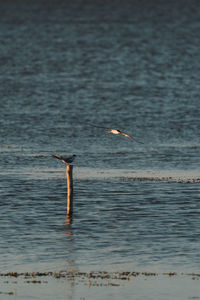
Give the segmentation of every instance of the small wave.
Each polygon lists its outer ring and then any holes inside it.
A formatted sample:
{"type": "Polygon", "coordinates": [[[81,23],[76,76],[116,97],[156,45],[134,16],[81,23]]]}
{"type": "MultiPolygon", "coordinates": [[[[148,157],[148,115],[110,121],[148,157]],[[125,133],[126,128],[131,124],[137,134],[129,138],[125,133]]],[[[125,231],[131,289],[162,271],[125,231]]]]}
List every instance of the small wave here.
{"type": "Polygon", "coordinates": [[[74,178],[78,180],[106,179],[113,178],[117,178],[125,180],[146,181],[152,181],[183,182],[200,182],[200,172],[196,171],[171,170],[134,170],[134,171],[123,169],[111,169],[105,170],[85,168],[76,168],[74,174],[74,178]]]}
{"type": "Polygon", "coordinates": [[[196,143],[198,144],[184,144],[180,143],[179,145],[179,143],[175,144],[177,143],[173,143],[171,144],[164,144],[160,145],[161,149],[162,147],[167,148],[179,148],[194,149],[198,149],[200,148],[200,144],[196,143]]]}
{"type": "Polygon", "coordinates": [[[47,154],[27,154],[25,155],[30,157],[37,158],[48,158],[52,156],[53,155],[47,154]]]}
{"type": "MultiPolygon", "coordinates": [[[[200,171],[182,170],[140,170],[118,169],[100,169],[94,168],[74,167],[73,178],[75,181],[94,180],[116,179],[123,180],[142,181],[169,182],[186,182],[190,183],[195,182],[200,182],[200,171]]],[[[29,169],[25,168],[20,170],[9,170],[1,172],[0,171],[0,175],[12,176],[16,176],[20,178],[24,177],[37,180],[63,180],[65,177],[65,168],[57,169],[59,168],[41,168],[29,169]]]]}
{"type": "Polygon", "coordinates": [[[14,145],[0,144],[0,152],[17,152],[21,151],[20,152],[24,151],[23,147],[21,147],[14,145]]]}

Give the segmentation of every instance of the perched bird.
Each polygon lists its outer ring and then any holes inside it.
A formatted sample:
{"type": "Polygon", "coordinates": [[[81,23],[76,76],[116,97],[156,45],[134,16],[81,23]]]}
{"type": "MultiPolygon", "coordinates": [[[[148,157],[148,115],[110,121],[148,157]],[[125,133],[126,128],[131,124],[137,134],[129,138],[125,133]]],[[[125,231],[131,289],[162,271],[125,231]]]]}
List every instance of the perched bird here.
{"type": "Polygon", "coordinates": [[[91,126],[93,126],[98,128],[102,128],[109,131],[111,133],[118,135],[122,135],[126,137],[139,143],[143,144],[142,142],[138,142],[136,139],[121,131],[117,129],[108,128],[106,127],[98,126],[91,124],[87,123],[91,126]]]}
{"type": "Polygon", "coordinates": [[[76,156],[77,155],[69,156],[71,157],[62,156],[55,154],[51,156],[53,156],[53,157],[58,159],[62,161],[62,162],[67,164],[72,163],[76,156]]]}

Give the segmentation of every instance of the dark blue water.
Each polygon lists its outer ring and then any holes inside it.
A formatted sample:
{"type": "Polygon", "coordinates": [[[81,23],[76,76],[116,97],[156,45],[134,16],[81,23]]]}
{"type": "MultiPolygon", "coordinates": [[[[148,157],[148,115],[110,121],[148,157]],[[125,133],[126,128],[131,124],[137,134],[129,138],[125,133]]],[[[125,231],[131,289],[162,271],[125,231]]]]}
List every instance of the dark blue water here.
{"type": "Polygon", "coordinates": [[[162,271],[168,270],[197,271],[200,266],[199,246],[200,234],[200,159],[200,100],[200,57],[199,52],[200,40],[199,1],[193,1],[104,1],[18,1],[1,1],[0,20],[0,169],[0,261],[1,271],[40,270],[62,269],[69,267],[88,270],[92,269],[162,271]],[[77,155],[74,165],[74,218],[65,222],[66,206],[66,191],[65,166],[51,157],[52,153],[77,155]],[[104,129],[92,127],[88,123],[122,130],[145,144],[138,143],[124,137],[110,134],[104,129]]]}

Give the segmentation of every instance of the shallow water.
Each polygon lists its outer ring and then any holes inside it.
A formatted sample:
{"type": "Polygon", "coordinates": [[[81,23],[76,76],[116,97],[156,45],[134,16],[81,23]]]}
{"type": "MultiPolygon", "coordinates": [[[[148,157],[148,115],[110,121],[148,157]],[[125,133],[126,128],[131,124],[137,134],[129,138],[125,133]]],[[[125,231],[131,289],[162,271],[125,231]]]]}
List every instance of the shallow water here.
{"type": "Polygon", "coordinates": [[[200,177],[199,156],[200,152],[199,51],[199,4],[195,1],[170,3],[143,1],[128,1],[122,6],[117,0],[107,3],[74,1],[70,4],[63,1],[50,1],[47,6],[44,1],[21,1],[1,2],[0,34],[1,74],[0,100],[1,106],[0,129],[0,215],[1,223],[0,260],[1,272],[12,271],[57,270],[72,268],[83,270],[134,271],[184,271],[198,272],[200,265],[199,249],[200,227],[200,177]],[[74,212],[72,220],[66,220],[66,190],[65,165],[51,157],[52,153],[77,155],[74,165],[74,212]],[[89,124],[120,129],[145,144],[138,143],[124,137],[110,134],[102,128],[93,127],[89,124]]]}

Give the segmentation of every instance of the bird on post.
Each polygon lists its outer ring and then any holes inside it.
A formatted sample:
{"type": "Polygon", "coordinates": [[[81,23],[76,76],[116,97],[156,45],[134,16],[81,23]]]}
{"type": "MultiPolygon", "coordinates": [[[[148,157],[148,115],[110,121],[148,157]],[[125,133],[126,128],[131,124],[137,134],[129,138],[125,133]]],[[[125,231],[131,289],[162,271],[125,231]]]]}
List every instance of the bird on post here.
{"type": "Polygon", "coordinates": [[[130,136],[127,134],[117,129],[108,128],[106,127],[98,126],[91,124],[88,123],[88,125],[93,126],[98,128],[102,128],[108,131],[113,134],[120,135],[122,135],[126,137],[139,143],[143,144],[143,143],[138,141],[134,138],[131,136],[130,136]]]}
{"type": "Polygon", "coordinates": [[[58,159],[62,161],[64,163],[68,164],[72,163],[76,156],[77,155],[73,155],[69,157],[57,155],[58,154],[51,155],[53,156],[53,157],[58,159]]]}

